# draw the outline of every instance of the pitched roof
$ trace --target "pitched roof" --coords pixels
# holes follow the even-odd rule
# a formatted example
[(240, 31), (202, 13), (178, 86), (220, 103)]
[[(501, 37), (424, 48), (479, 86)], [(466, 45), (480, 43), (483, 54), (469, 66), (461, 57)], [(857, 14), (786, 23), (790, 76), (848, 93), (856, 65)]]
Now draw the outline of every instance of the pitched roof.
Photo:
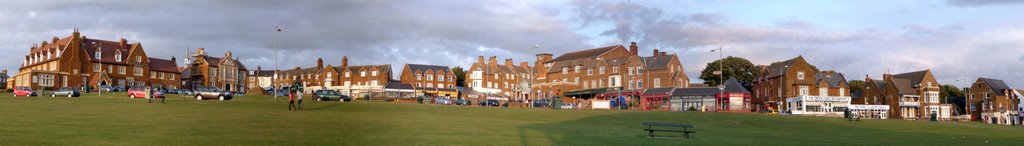
[(885, 89), (886, 86), (885, 81), (881, 80), (873, 80), (871, 81), (875, 84), (874, 86), (878, 89)]
[(568, 52), (553, 59), (549, 62), (555, 62), (585, 58), (594, 58), (605, 53), (617, 48), (624, 47), (621, 45), (612, 45), (614, 46), (609, 46), (603, 47), (584, 50), (576, 51), (572, 52)]
[[(848, 84), (843, 74), (833, 71), (823, 71), (815, 74), (816, 79), (817, 79), (816, 83), (820, 83), (823, 79), (828, 85), (828, 87), (839, 87), (842, 85), (848, 85)], [(828, 74), (831, 73), (831, 75)]]
[(919, 71), (905, 73), (892, 75), (891, 77), (894, 78), (906, 79), (909, 80), (911, 85), (919, 85), (922, 81), (923, 80), (925, 75), (929, 70), (923, 70)]
[(165, 72), (178, 73), (180, 73), (174, 61), (156, 58), (149, 58), (149, 64), (150, 70)]
[(741, 84), (735, 77), (732, 77), (724, 83), (725, 87), (724, 92), (735, 93), (752, 93), (748, 90), (743, 86)]
[(656, 88), (648, 89), (642, 93), (644, 94), (642, 95), (661, 95), (670, 94), (673, 90), (675, 88), (668, 87), (664, 87), (662, 88)]
[(780, 76), (784, 74), (792, 65), (797, 59), (802, 58), (802, 56), (798, 56), (798, 57), (791, 59), (779, 62), (774, 62), (770, 64), (767, 68), (767, 69), (769, 73), (767, 77), (767, 78), (771, 78)]
[(412, 85), (408, 84), (406, 84), (398, 82), (389, 82), (385, 84), (385, 88), (388, 89), (405, 89), (412, 90), (414, 89)]
[(438, 71), (442, 71), (448, 73), (446, 72), (451, 72), (449, 67), (445, 66), (433, 65), (411, 64), (407, 64), (407, 67), (408, 65), (410, 71), (414, 72), (418, 70), (421, 71), (426, 72), (424, 71), (431, 70), (436, 72)]
[(714, 96), (714, 95), (719, 93), (720, 92), (718, 88), (716, 87), (709, 88), (705, 87), (700, 87), (702, 88), (678, 88), (673, 91), (671, 95), (676, 96)]
[(895, 78), (891, 80), (893, 82), (895, 87), (896, 87), (899, 94), (908, 95), (917, 94), (914, 90), (913, 85), (910, 83), (913, 81), (906, 79), (897, 79)]
[(646, 64), (645, 70), (656, 70), (668, 68), (668, 66), (673, 57), (677, 57), (676, 54), (671, 54), (669, 55), (664, 55), (657, 57), (652, 56), (648, 57), (642, 57), (643, 60)]
[(987, 78), (979, 78), (979, 80), (980, 80), (988, 86), (991, 92), (996, 93), (1000, 95), (1005, 95), (1004, 91), (1010, 89), (1007, 84), (1005, 84), (1002, 80)]
[[(87, 56), (94, 61), (100, 61), (103, 63), (127, 64), (127, 60), (128, 54), (130, 50), (128, 50), (137, 44), (129, 44), (125, 47), (120, 46), (120, 42), (111, 41), (94, 39), (87, 38), (82, 41), (84, 51), (89, 54), (85, 56)], [(97, 59), (94, 54), (100, 49), (101, 59)], [(117, 60), (116, 55), (119, 51), (121, 58), (119, 63)]]

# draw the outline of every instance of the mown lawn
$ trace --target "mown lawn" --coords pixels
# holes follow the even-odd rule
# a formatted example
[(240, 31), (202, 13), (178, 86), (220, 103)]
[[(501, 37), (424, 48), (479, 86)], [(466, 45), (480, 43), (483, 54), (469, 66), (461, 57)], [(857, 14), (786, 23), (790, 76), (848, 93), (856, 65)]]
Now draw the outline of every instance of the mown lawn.
[[(287, 111), (286, 99), (274, 99), (268, 96), (247, 96), (228, 101), (197, 101), (174, 95), (164, 103), (148, 103), (143, 99), (129, 99), (123, 95), (111, 95), (107, 92), (102, 98), (92, 93), (81, 98), (11, 97), (11, 93), (0, 93), (0, 142), (4, 145), (691, 145), (968, 145), (1024, 145), (1024, 129), (1017, 127), (957, 122), (936, 122), (889, 120), (865, 120), (854, 122), (836, 118), (747, 114), (569, 110), (444, 106), (371, 102), (360, 101), (347, 103), (318, 103), (307, 99), (304, 112)], [(695, 125), (698, 132), (693, 139), (671, 139), (647, 138), (641, 123), (645, 121), (688, 123)]]

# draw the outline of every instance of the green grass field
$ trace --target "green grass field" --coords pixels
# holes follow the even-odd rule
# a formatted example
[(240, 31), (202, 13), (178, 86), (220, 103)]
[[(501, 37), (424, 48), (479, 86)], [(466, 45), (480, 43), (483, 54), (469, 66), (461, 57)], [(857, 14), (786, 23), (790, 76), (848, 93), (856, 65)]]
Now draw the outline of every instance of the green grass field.
[[(238, 97), (231, 101), (195, 101), (176, 95), (169, 98), (165, 104), (149, 103), (144, 99), (129, 99), (123, 95), (99, 97), (92, 93), (80, 98), (12, 97), (10, 93), (0, 93), (0, 142), (4, 145), (690, 145), (968, 145), (1024, 145), (1024, 129), (1017, 127), (957, 122), (936, 122), (889, 120), (865, 120), (853, 122), (835, 118), (724, 113), (700, 113), (533, 109), (447, 106), (374, 102), (326, 103), (306, 101), (305, 111), (295, 112), (287, 110), (286, 99), (277, 100), (267, 96), (254, 96)], [(695, 125), (697, 132), (692, 139), (647, 138), (641, 124), (645, 121), (688, 123)]]

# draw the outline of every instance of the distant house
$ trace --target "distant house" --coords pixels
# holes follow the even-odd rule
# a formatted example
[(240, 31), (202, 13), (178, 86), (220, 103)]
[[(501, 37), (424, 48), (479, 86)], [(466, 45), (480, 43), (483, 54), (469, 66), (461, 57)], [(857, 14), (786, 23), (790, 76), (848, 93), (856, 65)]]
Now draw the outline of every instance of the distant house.
[(1019, 97), (1013, 92), (1016, 92), (1001, 80), (988, 78), (980, 78), (972, 84), (968, 98), (969, 104), (968, 110), (973, 120), (974, 119), (981, 120), (982, 122), (992, 124), (1001, 124), (1008, 125), (1019, 124), (1019, 102)]
[(715, 111), (716, 99), (716, 95), (720, 93), (717, 87), (702, 87), (698, 88), (677, 88), (671, 92), (670, 106), (671, 104), (670, 111)]
[(951, 104), (943, 103), (946, 101), (941, 101), (939, 91), (940, 91), (939, 84), (932, 74), (930, 70), (917, 71), (893, 75), (891, 74), (884, 74), (883, 79), (885, 82), (885, 87), (882, 91), (886, 98), (883, 104), (890, 105), (890, 109), (889, 117), (897, 119), (925, 119), (930, 118), (931, 114), (935, 114), (939, 120), (950, 120), (953, 108)]
[(455, 87), (456, 83), (455, 75), (448, 66), (413, 64), (406, 64), (399, 77), (401, 83), (406, 84), (413, 85), (413, 87), (416, 91), (416, 93), (423, 93), (429, 96), (440, 96), (457, 97), (459, 95)]
[(751, 101), (751, 92), (744, 88), (736, 78), (731, 78), (725, 82), (723, 94), (717, 94), (716, 97), (717, 107), (716, 111), (723, 112), (751, 112), (752, 108)]

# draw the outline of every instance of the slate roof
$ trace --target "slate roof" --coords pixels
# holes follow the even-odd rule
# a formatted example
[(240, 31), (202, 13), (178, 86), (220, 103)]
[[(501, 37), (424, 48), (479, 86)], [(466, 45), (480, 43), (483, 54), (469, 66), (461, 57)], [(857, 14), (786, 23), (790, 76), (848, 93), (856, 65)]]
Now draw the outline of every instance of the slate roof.
[(645, 91), (644, 91), (643, 95), (663, 95), (670, 94), (673, 90), (674, 88), (669, 87), (665, 87), (663, 88), (656, 88), (648, 89)]
[(407, 67), (408, 65), (410, 71), (414, 72), (418, 70), (424, 72), (428, 70), (431, 70), (435, 72), (439, 71), (443, 71), (445, 73), (451, 72), (450, 68), (446, 66), (432, 65), (412, 64), (407, 64)]
[(911, 72), (900, 74), (896, 74), (891, 76), (892, 78), (896, 78), (905, 79), (909, 80), (910, 85), (919, 85), (922, 81), (923, 80), (925, 75), (928, 71), (929, 70), (923, 70), (919, 71)]
[(746, 94), (752, 93), (744, 87), (742, 85), (736, 78), (732, 77), (724, 83), (725, 87), (724, 92), (733, 93), (748, 93)]
[(555, 62), (585, 58), (593, 58), (612, 50), (616, 48), (625, 48), (621, 45), (612, 45), (614, 46), (609, 46), (603, 47), (584, 50), (576, 51), (572, 52), (568, 52), (555, 58), (551, 60), (551, 62)]
[[(103, 63), (118, 64), (127, 64), (128, 59), (127, 58), (131, 48), (138, 44), (128, 44), (124, 47), (120, 46), (120, 42), (111, 41), (94, 39), (87, 38), (82, 41), (84, 43), (82, 47), (85, 52), (90, 59), (94, 61), (99, 61)], [(95, 54), (97, 50), (100, 50), (101, 59), (95, 58)], [(116, 54), (120, 53), (121, 59), (120, 63), (117, 61)], [(66, 39), (70, 40), (70, 36)]]
[(872, 80), (874, 83), (876, 88), (879, 89), (885, 89), (886, 86), (885, 81), (881, 80)]
[(670, 54), (668, 55), (662, 55), (658, 57), (651, 56), (649, 57), (642, 57), (643, 60), (646, 64), (646, 68), (645, 66), (644, 70), (658, 70), (668, 68), (668, 66), (673, 57), (677, 57), (676, 54)]
[(913, 85), (910, 83), (913, 81), (906, 79), (901, 79), (893, 78), (892, 80), (894, 84), (895, 88), (896, 87), (899, 94), (908, 95), (918, 94), (914, 91)]
[[(828, 87), (839, 87), (842, 85), (848, 85), (847, 81), (844, 76), (843, 74), (834, 71), (823, 71), (815, 74), (815, 76), (817, 80), (815, 83), (820, 83), (823, 79), (828, 85)], [(827, 75), (827, 73), (825, 72), (831, 72), (831, 75)]]
[(978, 78), (989, 87), (991, 92), (994, 93), (1001, 95), (1005, 95), (1007, 93), (1003, 92), (1009, 89), (1010, 89), (1008, 85), (1003, 82), (1002, 80), (987, 78)]
[(413, 86), (408, 84), (404, 84), (399, 82), (389, 82), (385, 84), (385, 88), (388, 89), (404, 89), (413, 90)]
[(175, 62), (174, 61), (156, 58), (149, 58), (149, 66), (150, 70), (165, 72), (178, 73), (180, 73)]
[(719, 93), (719, 91), (717, 87), (714, 87), (710, 88), (678, 88), (673, 91), (671, 95), (674, 96), (714, 96), (714, 95)]
[(791, 59), (779, 62), (774, 62), (770, 64), (767, 68), (767, 70), (769, 73), (767, 77), (767, 78), (771, 78), (780, 76), (786, 73), (784, 72), (787, 71), (797, 59), (802, 58), (802, 56), (798, 56), (798, 57)]

